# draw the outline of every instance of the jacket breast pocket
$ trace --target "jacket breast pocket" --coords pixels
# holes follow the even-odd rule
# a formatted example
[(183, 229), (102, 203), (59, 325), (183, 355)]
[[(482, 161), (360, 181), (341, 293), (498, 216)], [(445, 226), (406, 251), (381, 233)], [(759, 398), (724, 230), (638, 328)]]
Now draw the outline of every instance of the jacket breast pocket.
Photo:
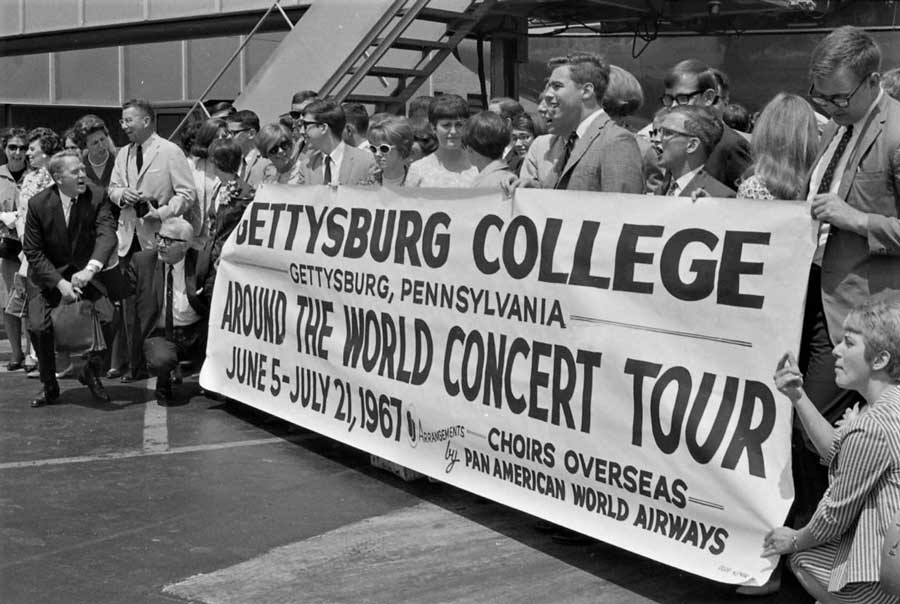
[(847, 201), (854, 207), (865, 212), (887, 215), (895, 215), (893, 197), (889, 185), (888, 175), (884, 170), (872, 171), (859, 170), (855, 175)]

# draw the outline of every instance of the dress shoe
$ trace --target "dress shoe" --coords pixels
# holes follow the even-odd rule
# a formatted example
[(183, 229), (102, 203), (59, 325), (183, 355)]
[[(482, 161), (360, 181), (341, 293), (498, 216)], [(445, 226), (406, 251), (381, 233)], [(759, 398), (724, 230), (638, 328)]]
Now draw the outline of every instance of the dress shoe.
[(74, 366), (70, 363), (64, 370), (56, 372), (55, 376), (58, 379), (67, 379), (75, 377), (75, 370)]
[(159, 406), (168, 407), (173, 403), (173, 396), (171, 386), (166, 385), (166, 386), (156, 388), (155, 393), (156, 401)]
[(116, 368), (112, 368), (105, 373), (105, 377), (108, 379), (114, 379), (123, 377), (127, 372), (123, 369)]
[(9, 361), (6, 365), (7, 371), (16, 371), (24, 368), (25, 364), (25, 360), (24, 357), (16, 361)]
[(145, 371), (135, 372), (127, 373), (121, 376), (121, 383), (130, 383), (145, 380), (149, 378), (149, 373)]
[(32, 401), (30, 405), (32, 408), (36, 408), (48, 405), (54, 403), (59, 398), (60, 394), (58, 384), (56, 384), (44, 388), (41, 393)]
[(111, 399), (97, 376), (85, 365), (85, 369), (80, 374), (78, 378), (79, 382), (84, 385), (87, 386), (93, 396), (97, 399), (109, 402)]

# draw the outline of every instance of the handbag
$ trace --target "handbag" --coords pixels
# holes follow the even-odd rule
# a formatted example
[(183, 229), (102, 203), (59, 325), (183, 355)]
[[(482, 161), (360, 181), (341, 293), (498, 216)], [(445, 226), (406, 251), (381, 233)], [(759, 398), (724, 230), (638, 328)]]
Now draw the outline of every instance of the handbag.
[(6, 234), (0, 234), (0, 258), (10, 260), (17, 260), (22, 250), (22, 245), (19, 239)]
[(69, 304), (64, 303), (59, 305), (51, 311), (56, 350), (68, 352), (75, 355), (83, 355), (94, 352), (101, 352), (107, 349), (106, 343), (103, 335), (100, 318), (102, 310), (97, 308), (94, 302), (86, 300), (78, 300)]

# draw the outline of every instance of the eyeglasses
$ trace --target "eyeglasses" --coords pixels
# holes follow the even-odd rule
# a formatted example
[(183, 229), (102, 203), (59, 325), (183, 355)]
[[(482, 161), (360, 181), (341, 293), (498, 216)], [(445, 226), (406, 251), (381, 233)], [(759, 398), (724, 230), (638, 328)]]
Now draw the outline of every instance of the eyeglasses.
[(242, 129), (229, 130), (228, 132), (229, 137), (234, 137), (242, 133), (246, 132), (251, 129), (249, 128), (240, 128)]
[[(126, 119), (120, 119), (118, 123), (122, 126), (129, 126), (138, 121), (132, 118), (128, 118)], [(146, 116), (144, 117), (138, 118), (138, 120), (143, 119), (147, 119)]]
[(861, 87), (869, 78), (871, 74), (861, 80), (854, 90), (848, 94), (830, 95), (823, 95), (814, 90), (814, 84), (811, 83), (808, 95), (812, 102), (820, 106), (823, 106), (829, 103), (839, 108), (843, 109), (848, 107), (853, 97)]
[(662, 95), (659, 100), (662, 105), (666, 107), (670, 107), (674, 104), (682, 105), (687, 104), (696, 96), (703, 94), (707, 90), (698, 90), (693, 92), (674, 95), (666, 94)]
[(165, 236), (157, 232), (155, 235), (155, 240), (158, 245), (170, 246), (176, 243), (187, 243), (187, 240)]
[(293, 147), (293, 141), (287, 140), (276, 146), (271, 148), (266, 154), (267, 157), (271, 157), (282, 153), (286, 153), (290, 151)]
[(303, 120), (299, 120), (295, 127), (301, 130), (305, 130), (312, 126), (324, 125), (323, 123), (315, 121)]
[(369, 147), (370, 152), (374, 154), (379, 153), (386, 156), (396, 146), (384, 143), (383, 144), (377, 145), (370, 144)]
[(23, 152), (27, 150), (27, 146), (23, 145), (9, 144), (7, 144), (6, 149), (12, 152), (20, 151)]
[(649, 132), (652, 139), (667, 140), (677, 136), (694, 137), (696, 136), (689, 133), (664, 127), (660, 127)]
[(302, 111), (290, 111), (289, 113), (290, 117), (294, 120), (298, 120), (302, 117), (303, 113)]

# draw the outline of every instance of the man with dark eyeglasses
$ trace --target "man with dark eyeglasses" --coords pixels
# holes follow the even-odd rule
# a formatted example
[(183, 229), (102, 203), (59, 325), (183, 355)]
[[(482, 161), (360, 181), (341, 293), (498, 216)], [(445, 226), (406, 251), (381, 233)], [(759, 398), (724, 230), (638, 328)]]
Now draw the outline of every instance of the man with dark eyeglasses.
[(307, 184), (346, 185), (360, 185), (369, 181), (374, 167), (374, 159), (371, 153), (348, 145), (341, 139), (346, 123), (346, 118), (342, 107), (335, 101), (328, 99), (321, 99), (313, 102), (306, 107), (298, 123), (309, 149), (309, 155), (301, 159), (301, 181)]
[[(831, 117), (823, 132), (818, 158), (809, 176), (807, 197), (813, 218), (819, 221), (819, 244), (810, 272), (799, 361), (805, 392), (824, 417), (833, 425), (857, 399), (853, 393), (841, 390), (835, 383), (835, 360), (831, 352), (844, 336), (842, 326), (849, 310), (877, 293), (900, 293), (900, 104), (879, 88), (881, 52), (873, 38), (861, 29), (847, 26), (834, 30), (817, 45), (811, 54), (808, 97), (815, 108)], [(816, 525), (818, 534), (831, 536), (829, 523), (815, 511), (828, 483), (827, 471), (795, 430), (793, 453), (795, 484), (795, 526)], [(858, 570), (852, 581), (878, 581), (878, 554), (881, 542), (854, 543), (842, 563)], [(796, 575), (807, 577), (812, 574), (805, 561), (791, 564)], [(844, 587), (844, 582), (833, 578), (827, 588), (833, 592)], [(832, 567), (815, 569), (815, 577), (831, 575)], [(811, 580), (822, 591), (827, 587)]]
[(163, 222), (156, 236), (156, 249), (142, 251), (133, 256), (129, 273), (129, 281), (135, 294), (138, 331), (145, 363), (150, 375), (157, 378), (155, 392), (157, 404), (168, 407), (174, 400), (173, 383), (176, 379), (179, 361), (200, 359), (205, 347), (206, 333), (213, 278), (212, 263), (194, 248), (194, 230), (190, 223), (181, 218), (171, 218)]
[(260, 122), (257, 114), (250, 110), (239, 110), (226, 118), (227, 128), (232, 139), (240, 146), (242, 153), (242, 162), (239, 177), (255, 188), (261, 184), (265, 175), (266, 168), (270, 163), (268, 159), (262, 156), (256, 146), (256, 137), (260, 129)]
[[(665, 92), (660, 98), (661, 105), (665, 107), (676, 105), (695, 105), (708, 107), (721, 118), (717, 108), (718, 92), (718, 85), (714, 72), (702, 62), (692, 59), (677, 63), (664, 77)], [(737, 189), (737, 183), (751, 163), (749, 143), (746, 139), (725, 124), (721, 139), (708, 158), (705, 169), (709, 174), (730, 188)]]

